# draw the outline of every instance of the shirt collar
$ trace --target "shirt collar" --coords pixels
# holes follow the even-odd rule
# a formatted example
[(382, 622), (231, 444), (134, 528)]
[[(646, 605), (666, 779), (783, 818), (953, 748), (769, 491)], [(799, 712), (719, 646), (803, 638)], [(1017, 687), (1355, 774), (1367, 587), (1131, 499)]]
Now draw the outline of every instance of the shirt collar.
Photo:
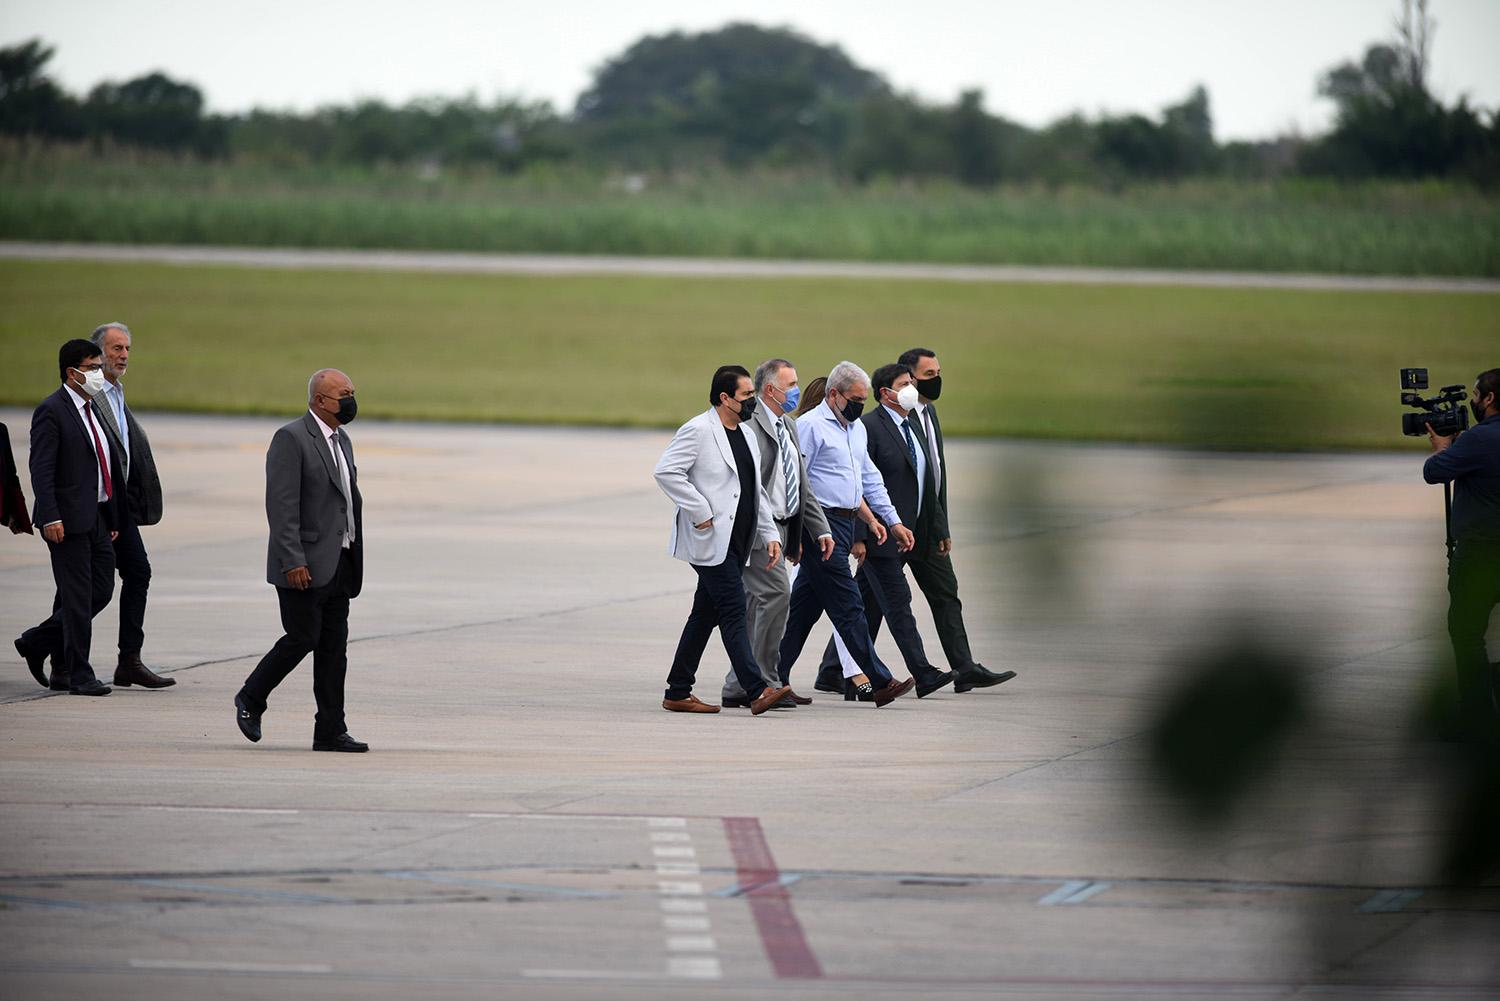
[(73, 399), (75, 408), (82, 410), (85, 405), (90, 402), (88, 397), (78, 392), (69, 385), (64, 382), (64, 388)]
[(887, 405), (881, 403), (881, 409), (885, 411), (891, 419), (895, 422), (898, 427), (908, 419), (903, 417), (894, 409)]
[(308, 413), (313, 419), (325, 438), (325, 440), (331, 441), (337, 428), (330, 428), (309, 408)]

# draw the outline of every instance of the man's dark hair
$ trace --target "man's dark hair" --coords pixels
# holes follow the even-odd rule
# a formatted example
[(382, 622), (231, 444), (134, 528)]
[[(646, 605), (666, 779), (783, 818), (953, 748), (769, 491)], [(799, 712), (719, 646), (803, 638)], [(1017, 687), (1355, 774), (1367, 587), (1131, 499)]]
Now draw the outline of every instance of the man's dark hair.
[(898, 358), (898, 362), (914, 371), (922, 358), (935, 357), (935, 352), (929, 349), (920, 347), (914, 347), (902, 353)]
[(913, 374), (911, 367), (904, 363), (898, 362), (881, 366), (874, 371), (871, 376), (872, 391), (878, 394), (881, 389), (891, 388), (896, 379), (903, 374), (909, 375)]
[(742, 366), (736, 365), (725, 365), (717, 369), (712, 379), (709, 400), (711, 406), (719, 406), (719, 394), (727, 394), (731, 399), (735, 397), (741, 378), (750, 378), (750, 372)]
[(78, 367), (81, 362), (91, 358), (102, 357), (101, 349), (89, 340), (75, 338), (68, 341), (62, 346), (59, 352), (59, 375), (61, 380), (66, 382), (68, 369)]
[(1486, 396), (1490, 394), (1496, 394), (1495, 406), (1500, 409), (1500, 368), (1494, 368), (1481, 373), (1476, 379), (1475, 387), (1478, 398), (1482, 400)]

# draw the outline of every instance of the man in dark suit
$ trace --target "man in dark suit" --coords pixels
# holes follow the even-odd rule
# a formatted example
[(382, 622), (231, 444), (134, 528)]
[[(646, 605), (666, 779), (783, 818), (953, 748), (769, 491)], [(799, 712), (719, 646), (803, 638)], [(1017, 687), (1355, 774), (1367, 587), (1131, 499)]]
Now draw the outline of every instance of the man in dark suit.
[[(951, 560), (952, 537), (944, 533), (935, 547), (909, 563), (914, 579), (926, 597), (932, 612), (939, 639), (950, 667), (955, 673), (955, 691), (960, 692), (996, 685), (1016, 677), (1015, 671), (993, 672), (974, 660), (964, 624), (957, 580)], [(934, 468), (939, 502), (945, 513), (948, 509), (948, 477), (941, 426), (935, 405), (942, 389), (941, 363), (933, 351), (918, 347), (904, 352), (897, 361), (912, 369), (919, 399), (913, 414), (913, 425), (921, 427), (935, 461)]]
[[(918, 698), (932, 694), (954, 680), (952, 672), (940, 671), (929, 662), (911, 608), (911, 592), (902, 569), (909, 561), (927, 556), (940, 539), (948, 538), (947, 515), (935, 488), (935, 466), (918, 429), (909, 418), (918, 397), (910, 369), (900, 363), (881, 366), (871, 374), (871, 387), (879, 406), (861, 419), (867, 428), (867, 450), (884, 483), (891, 501), (902, 522), (911, 528), (916, 542), (910, 550), (902, 551), (889, 536), (883, 542), (859, 538), (854, 547), (854, 555), (867, 554), (857, 575), (871, 638), (877, 635), (883, 618), (890, 623), (892, 635), (915, 681)], [(834, 638), (825, 652), (825, 662), (837, 663)]]
[(267, 581), (276, 587), (285, 633), (259, 662), (234, 698), (237, 724), (247, 740), (260, 741), (262, 716), (271, 692), (309, 653), (313, 653), (314, 691), (317, 707), (312, 748), (318, 751), (365, 752), (369, 746), (350, 737), (345, 724), (344, 697), (350, 600), (361, 591), (363, 542), (362, 505), (351, 443), (342, 428), (356, 416), (355, 390), (347, 374), (325, 368), (313, 374), (308, 387), (309, 412), (277, 430), (268, 449), (266, 503), (269, 532)]
[[(63, 384), (34, 410), (31, 425), (30, 473), (35, 494), (33, 521), (48, 544), (57, 592), (56, 608), (50, 618), (19, 637), (14, 643), (37, 682), (54, 690), (94, 696), (108, 695), (112, 690), (97, 678), (89, 662), (93, 617), (108, 604), (113, 591), (114, 563), (112, 544), (120, 518), (122, 469), (98, 421), (91, 398), (103, 385), (101, 351), (88, 340), (72, 339), (59, 351), (59, 371)], [(50, 683), (43, 670), (47, 656), (53, 657), (54, 670)]]
[(121, 516), (113, 546), (116, 566), (121, 580), (120, 599), (119, 656), (113, 679), (115, 686), (156, 689), (174, 686), (177, 679), (160, 676), (142, 662), (141, 653), (144, 643), (144, 619), (152, 568), (138, 527), (158, 524), (163, 509), (161, 485), (148, 439), (126, 402), (122, 379), (128, 367), (132, 341), (131, 331), (122, 323), (109, 323), (96, 328), (90, 340), (102, 350), (105, 389), (94, 398), (95, 410), (124, 469)]

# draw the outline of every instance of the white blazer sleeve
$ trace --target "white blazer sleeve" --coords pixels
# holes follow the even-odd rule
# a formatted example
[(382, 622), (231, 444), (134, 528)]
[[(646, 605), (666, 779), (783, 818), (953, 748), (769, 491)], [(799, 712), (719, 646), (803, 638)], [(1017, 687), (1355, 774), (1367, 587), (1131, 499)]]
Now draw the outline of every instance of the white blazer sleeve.
[(654, 477), (660, 488), (673, 503), (688, 516), (690, 524), (697, 525), (710, 520), (713, 516), (709, 502), (690, 482), (688, 472), (697, 461), (703, 444), (698, 430), (691, 422), (680, 427), (667, 447), (655, 468)]

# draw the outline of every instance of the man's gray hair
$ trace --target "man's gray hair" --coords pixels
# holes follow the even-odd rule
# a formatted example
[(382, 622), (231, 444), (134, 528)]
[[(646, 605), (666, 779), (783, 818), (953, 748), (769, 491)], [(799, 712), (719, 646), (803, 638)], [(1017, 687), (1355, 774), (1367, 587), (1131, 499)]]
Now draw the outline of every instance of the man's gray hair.
[(831, 371), (827, 379), (827, 387), (843, 394), (861, 384), (867, 387), (870, 385), (870, 378), (867, 373), (851, 361), (845, 360), (838, 363)]
[(754, 388), (757, 394), (762, 391), (766, 383), (778, 373), (782, 368), (794, 368), (791, 362), (783, 358), (771, 358), (761, 363), (754, 372), (753, 381)]
[(125, 324), (118, 322), (109, 322), (99, 326), (92, 332), (90, 339), (96, 346), (103, 347), (104, 340), (108, 331), (113, 329), (121, 331), (128, 337), (132, 336), (130, 330)]

